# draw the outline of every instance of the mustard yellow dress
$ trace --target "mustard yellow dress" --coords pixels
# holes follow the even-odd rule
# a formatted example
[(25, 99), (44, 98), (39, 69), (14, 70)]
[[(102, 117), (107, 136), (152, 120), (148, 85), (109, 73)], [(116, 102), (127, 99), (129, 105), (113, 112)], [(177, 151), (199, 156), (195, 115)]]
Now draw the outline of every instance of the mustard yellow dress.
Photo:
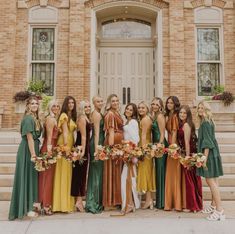
[[(61, 159), (58, 159), (56, 165), (54, 181), (53, 196), (53, 203), (52, 208), (54, 212), (72, 212), (74, 209), (74, 201), (75, 203), (74, 197), (71, 196), (71, 190), (72, 168), (72, 163), (67, 161), (63, 158), (59, 158)], [(71, 119), (70, 118), (68, 133), (68, 137), (67, 146), (71, 149), (74, 144), (74, 132), (76, 129), (76, 123)], [(66, 122), (68, 123), (68, 116), (64, 113), (62, 113), (59, 119), (58, 124), (58, 129), (60, 130), (60, 134), (58, 138), (57, 145), (62, 145), (64, 144), (62, 128), (63, 123)]]
[[(156, 191), (155, 176), (155, 167), (152, 158), (147, 158), (145, 157), (144, 161), (139, 161), (138, 165), (137, 182), (137, 191), (142, 193), (149, 192), (154, 192)], [(152, 126), (150, 126), (148, 130), (147, 128), (146, 144), (151, 143), (151, 136)], [(142, 133), (142, 127), (141, 120), (139, 126), (139, 130), (140, 140), (139, 145), (142, 146), (142, 141), (141, 137)]]

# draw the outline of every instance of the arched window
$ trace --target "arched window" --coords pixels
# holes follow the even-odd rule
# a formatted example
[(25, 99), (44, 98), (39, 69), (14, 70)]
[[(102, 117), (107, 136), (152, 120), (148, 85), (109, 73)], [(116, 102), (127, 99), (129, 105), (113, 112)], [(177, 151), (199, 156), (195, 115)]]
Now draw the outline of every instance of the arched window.
[(102, 25), (102, 38), (109, 39), (150, 39), (151, 37), (151, 23), (141, 20), (136, 19), (120, 18), (121, 19), (116, 19), (108, 21), (103, 22)]

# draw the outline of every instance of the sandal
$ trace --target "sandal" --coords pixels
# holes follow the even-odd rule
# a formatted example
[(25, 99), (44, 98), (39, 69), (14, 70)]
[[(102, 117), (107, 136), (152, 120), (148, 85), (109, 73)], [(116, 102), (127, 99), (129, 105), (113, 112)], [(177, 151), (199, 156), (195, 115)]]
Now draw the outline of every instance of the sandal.
[(212, 221), (224, 221), (226, 217), (225, 218), (224, 210), (220, 211), (215, 210), (211, 215), (207, 217), (207, 220)]
[(209, 205), (210, 206), (206, 206), (201, 212), (205, 214), (209, 214), (214, 212), (216, 208), (215, 206)]
[(41, 203), (34, 203), (33, 206), (33, 211), (39, 214), (40, 212), (41, 214), (42, 206), (41, 208)]
[(29, 211), (27, 214), (27, 216), (31, 218), (38, 217), (38, 213), (34, 211)]
[(52, 207), (50, 206), (46, 207), (44, 207), (44, 214), (48, 216), (54, 215), (53, 214)]

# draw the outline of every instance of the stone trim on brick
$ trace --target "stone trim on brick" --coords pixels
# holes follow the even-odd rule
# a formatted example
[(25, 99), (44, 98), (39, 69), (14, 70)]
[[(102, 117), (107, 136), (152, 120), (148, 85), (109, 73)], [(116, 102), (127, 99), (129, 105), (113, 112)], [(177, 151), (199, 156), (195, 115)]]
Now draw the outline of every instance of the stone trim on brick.
[(222, 1), (224, 0), (197, 0), (189, 1), (191, 0), (187, 0), (185, 1), (184, 2), (184, 8), (191, 9), (197, 8), (200, 7), (215, 7), (229, 9), (233, 8), (233, 4), (234, 5), (232, 0)]
[[(130, 0), (126, 2), (135, 2), (144, 3), (155, 6), (156, 7), (161, 9), (166, 8), (168, 8), (169, 4), (167, 1), (159, 0)], [(93, 8), (101, 5), (114, 2), (115, 1), (111, 0), (88, 0), (84, 2), (85, 6), (85, 7), (89, 8)], [(125, 3), (125, 1), (121, 0), (116, 0), (115, 2), (121, 2)]]
[(42, 7), (52, 6), (58, 8), (63, 8), (68, 9), (69, 7), (69, 0), (18, 0), (17, 3), (17, 7), (22, 9), (26, 8), (30, 8), (38, 5)]

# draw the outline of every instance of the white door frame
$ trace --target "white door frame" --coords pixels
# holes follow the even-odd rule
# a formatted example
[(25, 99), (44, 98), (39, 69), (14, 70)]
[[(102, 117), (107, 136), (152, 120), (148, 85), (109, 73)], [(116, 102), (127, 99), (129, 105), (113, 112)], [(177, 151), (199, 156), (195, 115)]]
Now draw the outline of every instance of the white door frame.
[(162, 48), (163, 44), (162, 39), (162, 32), (163, 34), (162, 28), (163, 20), (162, 13), (162, 9), (160, 9), (152, 5), (151, 6), (145, 3), (125, 1), (121, 1), (123, 2), (113, 2), (105, 4), (103, 4), (100, 6), (91, 9), (91, 42), (90, 59), (91, 57), (90, 65), (91, 63), (90, 72), (90, 100), (92, 100), (92, 97), (96, 95), (97, 85), (98, 85), (97, 78), (97, 57), (98, 59), (97, 52), (96, 44), (97, 28), (97, 21), (96, 12), (103, 9), (108, 8), (115, 6), (125, 6), (127, 5), (132, 6), (136, 6), (152, 10), (157, 14), (156, 22), (156, 26), (157, 40), (156, 38), (157, 51), (155, 54), (156, 67), (155, 71), (156, 89), (155, 87), (156, 92), (155, 96), (161, 97), (162, 99), (163, 95), (163, 59)]

